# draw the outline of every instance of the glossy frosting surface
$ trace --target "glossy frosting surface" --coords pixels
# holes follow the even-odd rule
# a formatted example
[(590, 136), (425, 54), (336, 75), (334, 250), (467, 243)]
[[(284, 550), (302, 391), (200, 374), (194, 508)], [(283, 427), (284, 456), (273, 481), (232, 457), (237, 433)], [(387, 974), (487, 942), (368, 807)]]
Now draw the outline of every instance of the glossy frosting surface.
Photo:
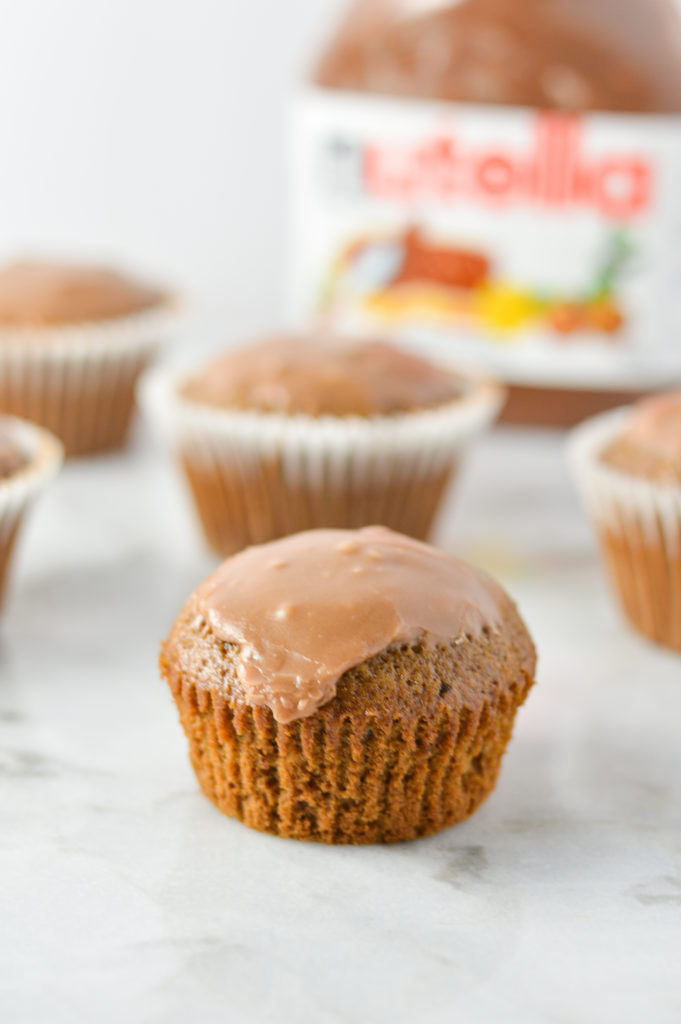
[(337, 681), (344, 672), (393, 645), (416, 642), (447, 643), (499, 628), (510, 600), (491, 578), (452, 556), (383, 527), (369, 527), (357, 531), (315, 530), (246, 550), (226, 561), (195, 593), (197, 611), (220, 639), (241, 646), (237, 672), (247, 703), (269, 707), (278, 721), (284, 723), (312, 714), (335, 695)]
[(245, 348), (231, 351), (217, 358), (188, 380), (182, 390), (184, 396), (198, 403), (218, 407), (285, 414), (355, 416), (387, 415), (433, 407), (456, 399), (463, 392), (462, 382), (455, 375), (416, 356), (382, 342), (309, 335), (270, 338)]
[(651, 397), (640, 402), (635, 409), (628, 431), (628, 437), (639, 444), (681, 462), (681, 391)]
[(603, 457), (604, 461), (618, 470), (648, 477), (659, 482), (681, 483), (681, 391), (674, 391), (649, 397), (636, 404), (632, 409), (630, 418), (620, 437), (606, 450)]
[(165, 297), (161, 292), (109, 268), (30, 260), (13, 263), (0, 269), (0, 326), (31, 327), (68, 325), (108, 319), (131, 314), (159, 305)]

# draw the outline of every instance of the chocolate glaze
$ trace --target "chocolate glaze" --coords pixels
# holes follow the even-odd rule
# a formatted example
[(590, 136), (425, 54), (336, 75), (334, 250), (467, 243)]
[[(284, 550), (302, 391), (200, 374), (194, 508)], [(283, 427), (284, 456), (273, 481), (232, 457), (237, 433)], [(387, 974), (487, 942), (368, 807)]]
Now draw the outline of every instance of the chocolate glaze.
[(621, 436), (605, 450), (603, 459), (608, 465), (625, 472), (648, 477), (658, 482), (681, 483), (681, 390), (646, 398), (633, 407), (630, 418)]
[(228, 352), (212, 362), (188, 381), (182, 390), (183, 395), (192, 401), (217, 407), (314, 416), (361, 416), (388, 415), (433, 407), (454, 400), (462, 394), (463, 384), (455, 375), (424, 360), (383, 342), (311, 335), (270, 338), (246, 348)]
[(31, 327), (67, 325), (109, 319), (142, 311), (158, 305), (166, 298), (160, 291), (106, 268), (73, 265), (43, 261), (20, 261), (0, 269), (0, 327)]
[(418, 642), (447, 644), (499, 629), (511, 601), (493, 580), (452, 556), (382, 527), (369, 527), (357, 531), (315, 530), (246, 550), (226, 561), (193, 595), (197, 616), (206, 620), (217, 638), (240, 646), (237, 674), (247, 704), (270, 707), (277, 721), (284, 723), (309, 716), (334, 697), (342, 673), (390, 647)]

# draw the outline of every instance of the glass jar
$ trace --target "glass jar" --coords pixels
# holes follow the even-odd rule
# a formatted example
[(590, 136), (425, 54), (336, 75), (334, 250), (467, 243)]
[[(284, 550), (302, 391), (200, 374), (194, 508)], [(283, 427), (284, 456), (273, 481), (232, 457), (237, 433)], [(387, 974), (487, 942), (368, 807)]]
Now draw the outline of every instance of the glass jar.
[(310, 85), (299, 99), (295, 121), (293, 243), (290, 309), (296, 321), (318, 320), (337, 329), (395, 335), (423, 350), (472, 364), (513, 384), (511, 416), (525, 421), (572, 422), (594, 410), (681, 378), (681, 74), (681, 19), (673, 0), (362, 0), (354, 4), (317, 64)]

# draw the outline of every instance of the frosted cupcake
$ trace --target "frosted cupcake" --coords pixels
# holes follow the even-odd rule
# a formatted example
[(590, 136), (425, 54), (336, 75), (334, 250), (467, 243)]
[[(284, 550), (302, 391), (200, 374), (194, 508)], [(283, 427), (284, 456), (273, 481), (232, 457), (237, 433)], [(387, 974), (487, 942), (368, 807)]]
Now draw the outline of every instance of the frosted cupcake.
[(0, 605), (4, 596), (10, 566), (20, 529), (33, 502), (58, 471), (62, 457), (62, 448), (57, 439), (45, 431), (30, 424), (8, 417), (0, 416)]
[(220, 810), (254, 828), (286, 837), (333, 843), (394, 842), (431, 834), (468, 817), (493, 789), (516, 714), (534, 681), (535, 653), (531, 639), (512, 601), (491, 578), (447, 554), (379, 526), (356, 531), (314, 530), (245, 551), (226, 561), (188, 600), (162, 649), (161, 668), (175, 698), (201, 790)]
[(164, 294), (155, 288), (109, 269), (47, 262), (27, 261), (0, 268), (0, 412), (16, 415), (46, 427), (60, 437), (69, 455), (87, 454), (118, 448), (125, 442), (134, 406), (135, 383), (143, 369), (147, 367), (169, 324), (169, 305)]
[(208, 543), (222, 555), (301, 530), (323, 527), (353, 528), (378, 522), (418, 538), (428, 537), (441, 502), (471, 441), (493, 421), (503, 401), (503, 392), (496, 386), (467, 379), (385, 343), (336, 338), (286, 336), (227, 353), (191, 375), (158, 370), (145, 383), (143, 397), (185, 470)]
[(629, 622), (646, 637), (671, 649), (681, 651), (681, 391), (646, 398), (636, 405), (588, 421), (575, 431), (571, 444), (571, 454), (586, 503), (595, 523), (614, 590)]

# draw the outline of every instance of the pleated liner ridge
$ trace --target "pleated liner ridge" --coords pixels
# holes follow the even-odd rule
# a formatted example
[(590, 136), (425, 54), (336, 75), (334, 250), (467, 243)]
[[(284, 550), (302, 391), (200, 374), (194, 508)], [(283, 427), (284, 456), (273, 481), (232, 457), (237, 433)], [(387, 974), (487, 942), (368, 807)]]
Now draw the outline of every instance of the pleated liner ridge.
[[(656, 643), (681, 652), (681, 544), (670, 545), (667, 532), (661, 522), (651, 530), (649, 523), (644, 524), (634, 518), (624, 517), (619, 529), (600, 524), (599, 534), (606, 561), (616, 592), (625, 615), (631, 624), (644, 635)], [(681, 515), (679, 521), (679, 534), (681, 537)]]
[(345, 477), (317, 482), (289, 482), (280, 461), (274, 458), (259, 465), (241, 466), (238, 460), (195, 463), (186, 458), (184, 467), (208, 543), (216, 551), (226, 556), (247, 546), (299, 531), (321, 527), (355, 528), (379, 522), (397, 531), (424, 540), (429, 536), (437, 511), (458, 467), (455, 461), (445, 467), (435, 467), (429, 472), (411, 467), (405, 459), (391, 468), (392, 475), (364, 473), (355, 475), (349, 470)]
[(181, 397), (182, 376), (161, 368), (148, 376), (141, 390), (142, 402), (167, 437), (187, 477), (207, 542), (223, 557), (249, 546), (319, 526), (354, 528), (378, 523), (423, 540), (430, 533), (436, 513), (470, 445), (494, 420), (505, 397), (497, 386), (472, 381), (470, 391), (462, 399), (434, 408), (396, 415), (360, 418), (289, 416), (203, 407)]
[(17, 363), (12, 372), (3, 373), (0, 383), (0, 407), (4, 411), (39, 424), (50, 430), (62, 440), (67, 455), (82, 455), (119, 448), (125, 443), (134, 407), (136, 381), (150, 361), (148, 353), (98, 354), (95, 359), (28, 361)]
[(0, 329), (0, 411), (36, 423), (54, 433), (62, 442), (67, 455), (76, 456), (118, 449), (125, 443), (135, 406), (136, 384), (141, 374), (149, 365), (173, 323), (172, 312), (154, 309), (100, 323), (41, 329)]
[[(533, 682), (534, 652), (524, 627), (515, 629), (512, 644), (488, 635), (446, 647), (403, 646), (375, 656), (341, 677), (336, 697), (310, 717), (284, 725), (277, 723), (268, 708), (248, 706), (227, 687), (206, 688), (184, 673), (168, 644), (161, 658), (162, 671), (170, 685), (189, 743), (190, 757), (202, 791), (221, 811), (255, 829), (285, 837), (323, 842), (356, 844), (407, 840), (434, 833), (468, 817), (493, 789), (518, 707), (522, 704)], [(228, 674), (234, 678), (235, 647), (217, 642)], [(468, 679), (462, 688), (455, 680)]]
[(627, 416), (626, 408), (588, 421), (575, 431), (571, 444), (571, 456), (579, 485), (596, 529), (614, 592), (627, 619), (634, 628), (649, 639), (672, 650), (681, 651), (681, 485), (662, 485), (643, 477), (636, 477), (612, 468), (602, 461), (601, 454), (620, 433)]

